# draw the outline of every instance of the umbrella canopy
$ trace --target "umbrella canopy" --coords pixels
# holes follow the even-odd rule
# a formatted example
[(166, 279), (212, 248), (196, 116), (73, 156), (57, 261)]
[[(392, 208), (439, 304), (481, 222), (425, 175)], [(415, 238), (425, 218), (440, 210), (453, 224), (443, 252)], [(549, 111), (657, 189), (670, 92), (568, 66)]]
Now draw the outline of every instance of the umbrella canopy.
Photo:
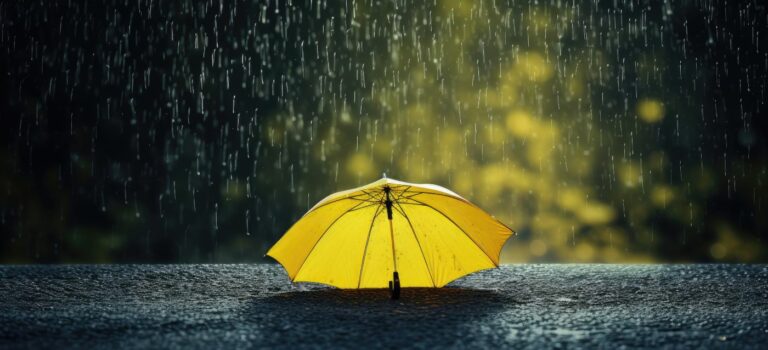
[(498, 266), (501, 248), (514, 231), (459, 195), (443, 187), (430, 184), (415, 184), (384, 178), (364, 186), (333, 194), (320, 201), (295, 223), (267, 253), (284, 267), (292, 281), (321, 283), (343, 288), (386, 288), (394, 272), (399, 272), (400, 284), (404, 287), (441, 287), (458, 278), (470, 273)]

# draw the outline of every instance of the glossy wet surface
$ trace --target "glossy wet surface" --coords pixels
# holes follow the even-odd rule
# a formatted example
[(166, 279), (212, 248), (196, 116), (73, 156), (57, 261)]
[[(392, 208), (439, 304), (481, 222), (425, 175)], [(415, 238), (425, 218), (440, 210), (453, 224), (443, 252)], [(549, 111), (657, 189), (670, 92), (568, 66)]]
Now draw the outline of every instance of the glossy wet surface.
[(331, 347), (403, 347), (587, 347), (697, 347), (760, 348), (768, 342), (768, 265), (512, 265), (475, 274), (441, 289), (404, 289), (400, 301), (390, 301), (385, 290), (343, 291), (318, 286), (292, 285), (278, 265), (80, 265), (76, 266), (1, 266), (0, 276), (0, 348), (136, 348)]

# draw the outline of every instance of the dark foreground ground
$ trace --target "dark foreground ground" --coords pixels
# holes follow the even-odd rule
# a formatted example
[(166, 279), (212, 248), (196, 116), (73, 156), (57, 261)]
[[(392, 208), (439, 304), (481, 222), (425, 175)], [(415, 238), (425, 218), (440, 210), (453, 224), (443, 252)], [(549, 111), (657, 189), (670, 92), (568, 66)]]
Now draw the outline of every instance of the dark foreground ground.
[(766, 348), (768, 341), (768, 265), (514, 265), (475, 274), (452, 284), (449, 288), (405, 290), (401, 301), (389, 301), (387, 291), (344, 291), (315, 286), (292, 285), (278, 265), (84, 265), (76, 266), (0, 266), (0, 348), (137, 348), (348, 347), (374, 346), (379, 347), (554, 347), (615, 348), (619, 347)]

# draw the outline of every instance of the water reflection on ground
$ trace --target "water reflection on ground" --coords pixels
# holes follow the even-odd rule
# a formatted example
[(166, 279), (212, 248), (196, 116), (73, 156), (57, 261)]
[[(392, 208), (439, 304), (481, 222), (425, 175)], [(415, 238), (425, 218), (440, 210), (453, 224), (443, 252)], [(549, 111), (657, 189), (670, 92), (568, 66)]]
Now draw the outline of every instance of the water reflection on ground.
[(337, 345), (384, 345), (397, 347), (421, 344), (432, 344), (453, 345), (457, 340), (456, 334), (478, 334), (473, 328), (488, 316), (503, 309), (507, 309), (517, 303), (513, 298), (491, 290), (448, 288), (438, 289), (417, 288), (402, 290), (401, 300), (390, 300), (388, 290), (348, 290), (326, 289), (280, 293), (266, 298), (253, 300), (245, 318), (256, 323), (259, 330), (276, 337), (285, 336), (302, 337), (309, 343), (330, 341)]

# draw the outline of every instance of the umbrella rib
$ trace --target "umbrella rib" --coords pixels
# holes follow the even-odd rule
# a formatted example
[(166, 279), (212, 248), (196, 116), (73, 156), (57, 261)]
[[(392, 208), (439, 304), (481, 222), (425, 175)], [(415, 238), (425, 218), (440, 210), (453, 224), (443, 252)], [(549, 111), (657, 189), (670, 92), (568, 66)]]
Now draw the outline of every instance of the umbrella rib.
[[(498, 267), (498, 264), (491, 257), (483, 248), (483, 247), (478, 244), (473, 237), (468, 234), (465, 230), (452, 219), (444, 213), (436, 208), (426, 203), (411, 198), (411, 200), (415, 201), (432, 209), (444, 217), (452, 223), (472, 241), (485, 255), (491, 261), (494, 266)], [(404, 203), (407, 204), (409, 203)]]
[(377, 201), (363, 201), (363, 203), (368, 203), (368, 204), (356, 208), (351, 211), (353, 211), (365, 209), (373, 206), (380, 205), (381, 203)]
[[(419, 201), (411, 197), (421, 194), (441, 196), (459, 201), (470, 205), (484, 212), (484, 210), (475, 204), (465, 199), (452, 196), (447, 194), (431, 192), (415, 191), (410, 192), (415, 194), (405, 198), (417, 201)], [(504, 223), (489, 214), (488, 215), (493, 219), (513, 233), (517, 233)], [(424, 202), (419, 202), (422, 203)]]
[(420, 194), (424, 194), (428, 192), (421, 192), (409, 191), (407, 195), (405, 194), (400, 196), (400, 198), (408, 199)]
[[(404, 217), (405, 215), (402, 207), (393, 207), (394, 210), (399, 213), (403, 215)], [(395, 201), (393, 201), (393, 203), (398, 203)]]
[[(354, 200), (361, 201), (360, 199), (354, 198), (357, 196), (349, 196), (351, 197), (346, 197), (338, 198), (322, 204), (318, 206), (311, 208), (310, 211), (315, 211), (328, 205), (336, 203), (345, 200)], [(310, 212), (308, 210), (308, 212), (303, 215), (305, 215)]]
[(292, 280), (293, 281), (298, 274), (299, 274), (305, 263), (316, 247), (318, 243), (322, 240), (324, 236), (337, 221), (342, 217), (351, 211), (365, 202), (361, 202), (346, 210), (332, 221), (330, 225), (326, 228), (310, 250), (308, 252), (298, 269), (296, 270), (296, 274)]
[(451, 198), (470, 204), (474, 205), (474, 204), (465, 199), (456, 197), (456, 196), (451, 195), (443, 193), (436, 192), (418, 191), (410, 191), (408, 192), (413, 194), (410, 197), (421, 194), (436, 195), (443, 196)]
[(377, 192), (370, 192), (362, 191), (370, 198), (366, 199), (373, 202), (378, 201), (383, 201), (384, 199), (384, 193), (383, 191)]
[(377, 217), (381, 212), (381, 202), (376, 209), (369, 228), (368, 235), (362, 256), (357, 287), (359, 289), (361, 284), (362, 274), (364, 269), (365, 259), (367, 252), (368, 245), (370, 238), (373, 226)]
[(364, 193), (361, 193), (350, 195), (340, 198), (334, 199), (315, 207), (314, 207), (309, 211), (314, 211), (331, 204), (339, 202), (345, 200), (353, 200), (365, 202), (373, 202), (368, 198), (376, 199), (368, 193), (363, 190), (360, 191)]
[(377, 201), (375, 197), (374, 197), (370, 194), (366, 192), (365, 193), (364, 195), (355, 196), (353, 199), (361, 201), (370, 202), (375, 202)]
[(362, 193), (368, 196), (367, 200), (368, 199), (375, 199), (373, 195), (365, 190), (361, 190)]
[(427, 270), (430, 277), (431, 282), (433, 283), (433, 287), (437, 287), (435, 281), (428, 263), (421, 244), (419, 239), (415, 232), (415, 230), (409, 218), (405, 213), (405, 209), (401, 207), (399, 203), (395, 202), (400, 209), (400, 211), (406, 219), (413, 234), (416, 240), (418, 245)]
[(402, 203), (400, 204), (416, 205), (421, 206), (425, 206), (425, 205), (418, 203), (412, 202), (410, 202), (408, 201), (413, 199), (409, 198), (404, 198), (398, 202)]
[(375, 193), (364, 190), (359, 191), (363, 193), (360, 193), (353, 195), (335, 199), (312, 208), (311, 211), (314, 211), (331, 204), (336, 203), (340, 201), (347, 200), (354, 200), (363, 202), (374, 203), (383, 199), (383, 196), (376, 196)]
[(407, 186), (407, 187), (395, 195), (398, 196), (394, 199), (397, 200), (403, 196), (405, 192), (406, 192), (413, 186)]

